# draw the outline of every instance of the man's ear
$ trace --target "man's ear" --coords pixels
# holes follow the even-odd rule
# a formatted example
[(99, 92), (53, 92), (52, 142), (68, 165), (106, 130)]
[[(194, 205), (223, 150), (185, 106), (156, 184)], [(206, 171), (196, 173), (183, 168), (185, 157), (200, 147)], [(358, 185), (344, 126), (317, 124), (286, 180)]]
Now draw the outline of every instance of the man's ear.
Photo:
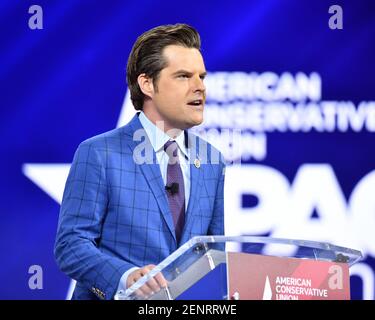
[(143, 93), (144, 94), (149, 97), (152, 98), (154, 94), (154, 88), (152, 79), (145, 74), (143, 73), (139, 75), (137, 79), (140, 89)]

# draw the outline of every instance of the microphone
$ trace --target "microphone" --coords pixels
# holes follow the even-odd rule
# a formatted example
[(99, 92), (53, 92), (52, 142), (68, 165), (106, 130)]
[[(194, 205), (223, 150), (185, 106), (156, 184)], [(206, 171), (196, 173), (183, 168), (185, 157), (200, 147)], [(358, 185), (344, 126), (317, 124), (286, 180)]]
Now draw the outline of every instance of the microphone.
[(165, 186), (165, 190), (169, 192), (172, 195), (176, 194), (177, 192), (178, 194), (179, 188), (179, 184), (177, 183), (171, 183), (168, 187), (168, 185)]

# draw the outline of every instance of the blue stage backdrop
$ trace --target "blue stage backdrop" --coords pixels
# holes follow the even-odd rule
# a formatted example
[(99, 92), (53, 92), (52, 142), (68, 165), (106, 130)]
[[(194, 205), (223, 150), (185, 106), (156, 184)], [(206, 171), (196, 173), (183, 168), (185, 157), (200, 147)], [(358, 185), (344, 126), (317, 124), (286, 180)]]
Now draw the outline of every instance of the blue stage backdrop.
[[(58, 0), (54, 1), (4, 1), (0, 1), (0, 104), (1, 167), (0, 202), (1, 299), (66, 299), (71, 280), (59, 271), (52, 255), (60, 203), (67, 173), (75, 150), (80, 142), (90, 137), (124, 124), (134, 112), (129, 99), (125, 73), (127, 58), (135, 39), (144, 31), (160, 24), (189, 23), (199, 30), (202, 40), (202, 50), (209, 73), (206, 82), (208, 97), (205, 113), (205, 121), (197, 130), (220, 148), (233, 164), (228, 166), (225, 197), (226, 233), (232, 235), (245, 234), (324, 241), (361, 250), (365, 258), (351, 269), (352, 299), (374, 299), (375, 241), (375, 1), (296, 1), (292, 0), (226, 1), (97, 1)], [(38, 269), (43, 275), (42, 289), (33, 289), (31, 279)], [(342, 9), (342, 30), (337, 15), (335, 20), (328, 9), (335, 3)]]

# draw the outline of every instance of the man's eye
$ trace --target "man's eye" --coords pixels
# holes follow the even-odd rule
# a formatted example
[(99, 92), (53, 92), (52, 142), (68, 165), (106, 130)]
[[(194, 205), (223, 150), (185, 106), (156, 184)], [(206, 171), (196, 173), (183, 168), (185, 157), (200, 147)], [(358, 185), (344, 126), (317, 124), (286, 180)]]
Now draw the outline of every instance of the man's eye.
[(177, 76), (180, 78), (188, 78), (188, 75), (184, 74)]

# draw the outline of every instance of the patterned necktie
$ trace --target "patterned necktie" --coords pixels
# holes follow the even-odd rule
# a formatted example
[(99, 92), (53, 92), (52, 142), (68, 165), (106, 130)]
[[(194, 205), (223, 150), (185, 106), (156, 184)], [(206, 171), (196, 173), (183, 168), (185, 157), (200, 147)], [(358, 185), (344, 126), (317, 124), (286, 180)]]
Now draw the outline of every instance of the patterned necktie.
[(167, 193), (170, 211), (171, 211), (174, 223), (177, 243), (179, 243), (185, 220), (185, 195), (183, 175), (181, 169), (177, 152), (179, 147), (175, 141), (168, 141), (164, 146), (164, 150), (167, 154), (169, 158), (167, 170)]

